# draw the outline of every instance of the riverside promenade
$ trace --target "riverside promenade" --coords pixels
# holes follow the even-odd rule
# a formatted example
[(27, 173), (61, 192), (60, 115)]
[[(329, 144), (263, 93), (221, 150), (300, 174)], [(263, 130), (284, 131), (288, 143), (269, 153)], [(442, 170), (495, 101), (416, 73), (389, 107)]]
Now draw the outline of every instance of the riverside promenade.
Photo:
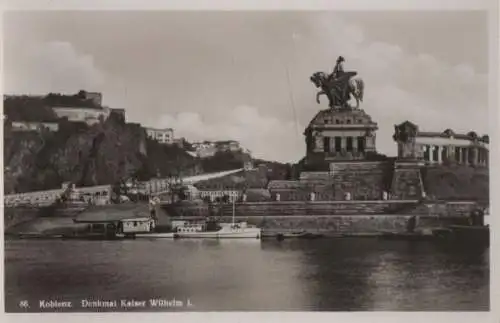
[[(52, 205), (67, 189), (63, 187), (59, 189), (21, 193), (4, 195), (4, 207), (42, 207)], [(91, 198), (99, 204), (105, 204), (110, 198), (112, 185), (99, 185), (101, 186), (81, 187), (76, 187), (72, 189), (72, 194), (76, 197), (86, 195)], [(182, 180), (173, 180), (170, 178), (161, 178), (138, 183), (139, 191), (144, 194), (148, 195), (157, 196), (168, 192), (170, 185), (180, 183)], [(239, 172), (243, 170), (243, 168), (220, 172), (201, 174), (183, 178), (182, 183), (186, 185), (191, 185), (197, 182), (225, 176)]]

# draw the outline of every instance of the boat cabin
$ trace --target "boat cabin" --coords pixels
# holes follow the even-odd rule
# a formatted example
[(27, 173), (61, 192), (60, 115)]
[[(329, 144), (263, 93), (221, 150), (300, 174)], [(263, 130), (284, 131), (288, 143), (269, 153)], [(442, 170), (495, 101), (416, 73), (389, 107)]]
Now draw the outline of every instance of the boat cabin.
[(192, 223), (194, 224), (189, 223), (185, 223), (184, 225), (177, 226), (175, 229), (176, 231), (181, 233), (192, 232), (200, 232), (204, 231), (204, 225), (199, 223)]
[(132, 218), (127, 218), (119, 220), (74, 220), (75, 223), (86, 224), (87, 226), (86, 230), (82, 233), (85, 235), (91, 235), (114, 236), (118, 234), (132, 235), (136, 233), (145, 233), (153, 231), (156, 225), (155, 220), (149, 217), (136, 217)]
[(121, 223), (121, 231), (126, 234), (131, 233), (141, 233), (153, 231), (155, 227), (155, 222), (152, 218), (142, 217), (143, 218), (138, 218), (124, 219), (120, 221)]

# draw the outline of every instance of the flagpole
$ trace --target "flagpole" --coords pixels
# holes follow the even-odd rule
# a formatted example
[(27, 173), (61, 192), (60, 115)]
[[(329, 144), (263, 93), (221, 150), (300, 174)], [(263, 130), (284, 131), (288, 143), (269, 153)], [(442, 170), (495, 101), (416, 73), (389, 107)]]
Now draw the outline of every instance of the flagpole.
[[(286, 74), (288, 89), (289, 98), (293, 114), (296, 131), (296, 138), (299, 139), (299, 129), (297, 116), (292, 87), (289, 59), (289, 58), (286, 57), (283, 61), (285, 66)], [(295, 39), (296, 37), (295, 33), (293, 33), (291, 39), (292, 37), (292, 44), (293, 42), (292, 50), (292, 54), (295, 58), (296, 43)]]

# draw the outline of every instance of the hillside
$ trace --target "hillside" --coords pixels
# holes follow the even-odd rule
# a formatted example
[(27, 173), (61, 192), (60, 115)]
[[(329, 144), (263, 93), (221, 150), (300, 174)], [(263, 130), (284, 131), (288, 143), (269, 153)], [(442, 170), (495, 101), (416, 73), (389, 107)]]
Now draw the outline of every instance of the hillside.
[[(59, 119), (45, 101), (50, 99), (61, 105), (72, 104), (75, 99), (92, 106), (92, 101), (83, 101), (77, 97), (71, 97), (69, 103), (62, 100), (63, 96), (54, 95), (43, 98), (23, 97), (4, 98), (4, 112), (7, 117), (4, 121), (4, 186), (5, 194), (60, 188), (63, 183), (68, 181), (80, 186), (116, 184), (130, 177), (143, 181), (156, 177), (177, 177), (242, 168), (244, 163), (251, 160), (251, 156), (243, 152), (219, 152), (210, 158), (198, 159), (185, 152), (191, 145), (185, 141), (183, 148), (176, 145), (163, 145), (148, 138), (140, 124), (126, 123), (121, 115), (113, 112), (106, 121), (89, 126), (84, 123), (70, 122), (66, 119)], [(47, 130), (38, 131), (12, 131), (10, 121), (50, 121), (59, 123), (59, 131), (51, 132)]]
[(298, 177), (298, 173), (295, 169), (297, 164), (290, 164), (273, 161), (268, 161), (260, 159), (256, 159), (253, 164), (256, 166), (262, 166), (266, 171), (266, 176), (268, 180), (290, 180)]
[(241, 151), (237, 151), (233, 152), (229, 151), (219, 151), (221, 152), (216, 152), (214, 156), (208, 158), (204, 158), (200, 160), (200, 164), (202, 169), (207, 173), (216, 172), (234, 169), (242, 168), (244, 163), (251, 160), (251, 156), (248, 154)]
[(4, 128), (4, 137), (5, 193), (22, 192), (59, 188), (63, 182), (70, 181), (80, 186), (88, 186), (110, 184), (114, 184), (128, 177), (133, 176), (146, 180), (156, 175), (167, 176), (181, 168), (186, 175), (194, 174), (199, 168), (192, 157), (179, 148), (166, 147), (147, 140), (144, 130), (138, 124), (126, 124), (120, 116), (112, 114), (105, 122), (90, 126), (60, 121), (60, 128), (58, 132), (13, 132), (7, 123)]

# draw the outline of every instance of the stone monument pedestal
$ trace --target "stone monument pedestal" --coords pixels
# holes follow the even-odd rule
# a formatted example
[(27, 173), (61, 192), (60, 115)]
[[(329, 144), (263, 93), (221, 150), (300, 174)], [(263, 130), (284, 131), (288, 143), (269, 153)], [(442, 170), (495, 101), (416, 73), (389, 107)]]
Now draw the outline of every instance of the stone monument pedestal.
[(369, 152), (376, 153), (376, 133), (378, 126), (364, 110), (360, 109), (326, 109), (318, 112), (306, 129), (304, 133), (306, 140), (307, 149), (306, 160), (306, 164), (320, 164), (324, 162), (364, 160)]

